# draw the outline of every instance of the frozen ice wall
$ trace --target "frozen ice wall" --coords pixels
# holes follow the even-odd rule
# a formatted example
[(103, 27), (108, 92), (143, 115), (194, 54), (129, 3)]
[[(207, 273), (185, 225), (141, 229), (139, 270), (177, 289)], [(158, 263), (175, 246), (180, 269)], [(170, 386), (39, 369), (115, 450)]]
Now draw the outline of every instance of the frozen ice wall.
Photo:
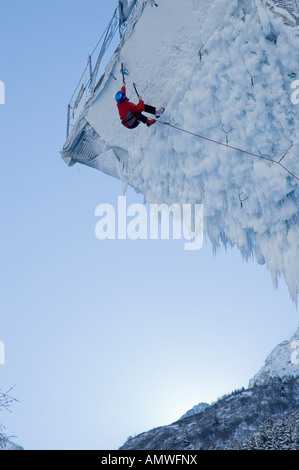
[(284, 277), (293, 300), (297, 301), (299, 281), (299, 190), (298, 181), (278, 165), (204, 140), (158, 123), (149, 128), (141, 124), (136, 130), (127, 130), (120, 123), (114, 97), (121, 85), (120, 65), (123, 61), (130, 74), (126, 78), (128, 95), (132, 101), (137, 100), (131, 83), (135, 82), (145, 102), (166, 108), (163, 120), (194, 133), (281, 162), (294, 174), (299, 175), (299, 137), (298, 121), (299, 105), (292, 100), (294, 81), (299, 75), (299, 48), (298, 27), (288, 23), (263, 0), (214, 0), (158, 0), (158, 7), (151, 7), (150, 2), (139, 2), (139, 18), (127, 30), (119, 47), (107, 65), (105, 77), (64, 147), (63, 156), (69, 164), (79, 161), (122, 179), (124, 190), (128, 184), (143, 193), (148, 203), (204, 203), (204, 230), (216, 250), (222, 244), (238, 247), (245, 260), (253, 255), (258, 263), (267, 265), (276, 286), (280, 276)]

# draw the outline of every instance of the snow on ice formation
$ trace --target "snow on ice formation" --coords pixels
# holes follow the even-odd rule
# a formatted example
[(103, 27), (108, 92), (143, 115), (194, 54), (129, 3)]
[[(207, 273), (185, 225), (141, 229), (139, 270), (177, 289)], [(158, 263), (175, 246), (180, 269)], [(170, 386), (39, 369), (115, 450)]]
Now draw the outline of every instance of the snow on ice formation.
[(147, 203), (204, 203), (204, 231), (216, 250), (220, 245), (237, 246), (245, 260), (252, 256), (270, 270), (275, 287), (280, 276), (284, 277), (293, 300), (297, 302), (299, 282), (299, 185), (298, 181), (278, 165), (195, 137), (158, 123), (148, 128), (141, 123), (136, 130), (128, 130), (121, 125), (114, 98), (121, 85), (120, 63), (124, 63), (130, 74), (126, 77), (128, 97), (136, 103), (136, 96), (132, 85), (135, 81), (146, 104), (167, 108), (162, 119), (186, 130), (277, 161), (281, 160), (290, 171), (299, 177), (299, 104), (292, 102), (294, 80), (299, 78), (299, 48), (298, 25), (292, 24), (276, 11), (282, 8), (277, 2), (257, 0), (230, 0), (226, 2), (219, 0), (158, 0), (158, 8), (151, 8), (150, 2), (138, 1), (145, 7), (137, 9), (138, 19), (129, 26), (107, 66), (105, 75), (93, 98), (88, 102), (82, 115), (65, 144), (62, 155), (68, 164), (79, 162), (90, 165), (120, 179), (124, 189), (130, 185), (143, 194)]

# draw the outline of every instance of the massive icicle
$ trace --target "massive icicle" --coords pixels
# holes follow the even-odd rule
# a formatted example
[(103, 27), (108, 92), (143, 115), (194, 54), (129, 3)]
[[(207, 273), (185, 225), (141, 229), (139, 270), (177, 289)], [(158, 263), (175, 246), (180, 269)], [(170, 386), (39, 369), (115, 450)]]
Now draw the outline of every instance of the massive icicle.
[(279, 2), (231, 0), (227, 3), (220, 0), (159, 0), (159, 8), (151, 8), (149, 2), (140, 0), (133, 19), (106, 69), (106, 73), (65, 145), (62, 154), (67, 163), (82, 162), (117, 177), (143, 193), (147, 202), (184, 203), (204, 203), (205, 231), (216, 249), (221, 244), (238, 246), (245, 259), (254, 255), (258, 263), (267, 265), (276, 286), (280, 274), (284, 276), (292, 298), (297, 300), (299, 283), (299, 191), (298, 182), (277, 165), (181, 133), (171, 128), (157, 124), (149, 129), (141, 124), (136, 130), (128, 130), (121, 126), (114, 99), (115, 94), (121, 86), (120, 63), (124, 62), (131, 74), (126, 78), (129, 98), (136, 99), (131, 82), (135, 81), (146, 103), (166, 108), (164, 119), (187, 130), (278, 160), (284, 156), (283, 162), (294, 173), (299, 174), (298, 156), (299, 152), (298, 105), (292, 103), (294, 73), (298, 76), (299, 50), (298, 28), (273, 11)]

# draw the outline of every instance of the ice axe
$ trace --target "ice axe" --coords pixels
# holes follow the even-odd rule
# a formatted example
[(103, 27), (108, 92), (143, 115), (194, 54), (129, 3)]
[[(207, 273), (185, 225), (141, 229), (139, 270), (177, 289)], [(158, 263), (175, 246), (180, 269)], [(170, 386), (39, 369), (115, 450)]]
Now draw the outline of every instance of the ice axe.
[(121, 63), (121, 70), (123, 81), (124, 83), (125, 81), (124, 70), (123, 63)]
[(137, 97), (141, 96), (139, 94), (135, 83), (133, 83), (133, 86), (135, 91), (137, 95)]
[(127, 69), (125, 68), (124, 67), (123, 61), (121, 64), (121, 68), (120, 71), (122, 75), (123, 82), (125, 82), (125, 75), (129, 75), (129, 73)]

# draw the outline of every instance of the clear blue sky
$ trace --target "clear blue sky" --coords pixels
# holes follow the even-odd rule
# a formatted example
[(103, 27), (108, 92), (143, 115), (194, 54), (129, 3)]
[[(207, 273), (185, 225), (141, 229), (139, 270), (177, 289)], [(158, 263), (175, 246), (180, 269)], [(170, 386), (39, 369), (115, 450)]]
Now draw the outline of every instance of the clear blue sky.
[[(95, 209), (100, 202), (115, 204), (123, 189), (119, 181), (84, 166), (66, 167), (59, 154), (65, 140), (66, 106), (85, 66), (88, 54), (92, 51), (108, 22), (118, 2), (109, 0), (0, 0), (0, 78), (6, 85), (6, 104), (0, 106), (1, 206), (1, 308), (0, 339), (6, 346), (6, 365), (0, 365), (0, 386), (3, 391), (15, 384), (14, 395), (21, 402), (13, 406), (12, 413), (0, 412), (0, 420), (6, 427), (7, 434), (17, 436), (13, 440), (28, 449), (116, 449), (129, 436), (175, 420), (200, 401), (210, 402), (233, 389), (245, 386), (263, 364), (266, 356), (277, 343), (290, 337), (298, 325), (298, 314), (282, 280), (275, 291), (267, 269), (251, 261), (245, 264), (237, 250), (221, 250), (214, 258), (209, 242), (198, 252), (184, 252), (183, 241), (99, 241), (95, 236)], [(128, 190), (128, 201), (142, 202), (143, 198)]]

